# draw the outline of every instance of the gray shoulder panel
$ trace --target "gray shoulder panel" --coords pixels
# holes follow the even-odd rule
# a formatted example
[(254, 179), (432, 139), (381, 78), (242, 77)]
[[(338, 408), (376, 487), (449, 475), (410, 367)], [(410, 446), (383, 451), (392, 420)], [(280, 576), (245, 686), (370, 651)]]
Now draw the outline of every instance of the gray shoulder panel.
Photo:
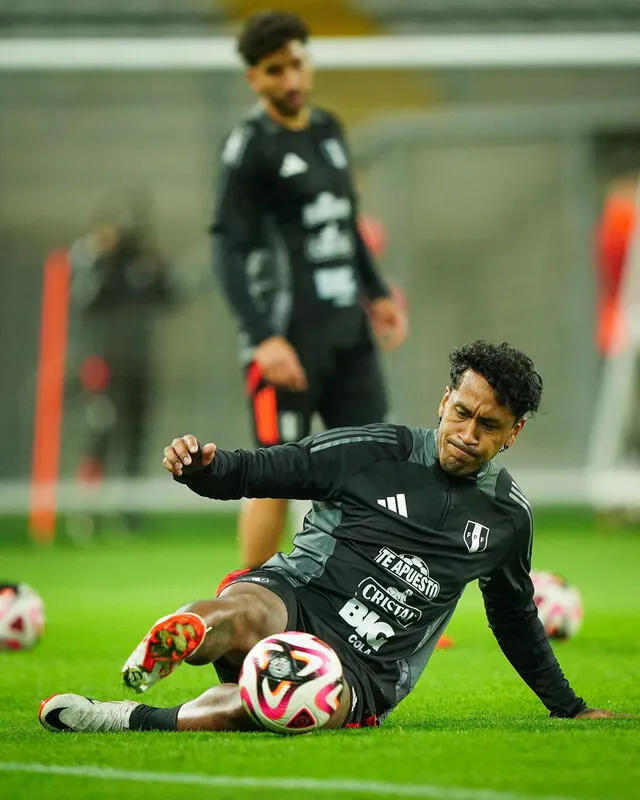
[(498, 462), (492, 460), (479, 471), (477, 478), (477, 487), (483, 492), (492, 498), (496, 498), (498, 478), (505, 468)]
[(413, 438), (413, 447), (409, 458), (409, 462), (416, 463), (426, 466), (430, 466), (436, 463), (437, 458), (436, 453), (436, 445), (435, 438), (437, 429), (433, 428), (429, 429), (407, 426)]
[(245, 118), (245, 119), (253, 121), (266, 134), (275, 134), (281, 132), (284, 128), (269, 116), (260, 102), (257, 102), (252, 108)]
[(533, 534), (534, 524), (533, 513), (530, 502), (511, 475), (505, 469), (504, 474), (507, 479), (508, 477), (507, 486), (509, 500), (517, 505), (522, 516), (523, 512), (527, 521), (530, 534)]
[(516, 516), (522, 520), (529, 532), (533, 532), (534, 523), (531, 505), (529, 501), (506, 468), (498, 462), (492, 461), (478, 474), (477, 487), (492, 498), (508, 505)]
[(323, 574), (327, 561), (335, 549), (336, 541), (333, 532), (340, 525), (342, 518), (342, 510), (336, 502), (313, 502), (311, 511), (305, 517), (303, 528), (294, 538), (294, 548), (290, 554), (278, 553), (264, 565), (283, 570), (294, 584), (302, 585)]
[(223, 164), (227, 167), (234, 169), (240, 166), (244, 159), (245, 153), (250, 142), (255, 132), (255, 127), (243, 121), (235, 127), (228, 136), (223, 148), (221, 158)]
[(398, 427), (392, 424), (382, 423), (374, 423), (364, 426), (336, 428), (317, 434), (314, 438), (310, 453), (312, 453), (332, 447), (361, 442), (375, 442), (391, 445), (398, 444)]

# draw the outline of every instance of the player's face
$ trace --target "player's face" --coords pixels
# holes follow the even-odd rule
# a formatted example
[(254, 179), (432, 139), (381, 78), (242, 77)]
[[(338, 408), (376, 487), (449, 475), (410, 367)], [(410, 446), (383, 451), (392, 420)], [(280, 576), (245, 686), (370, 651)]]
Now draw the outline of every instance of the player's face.
[(468, 475), (477, 471), (500, 451), (504, 445), (511, 446), (525, 423), (524, 419), (516, 420), (512, 410), (498, 403), (493, 389), (483, 376), (472, 370), (467, 370), (463, 375), (457, 388), (447, 387), (439, 407), (440, 423), (437, 436), (438, 456), (441, 467), (448, 473), (460, 476)]
[(313, 71), (307, 51), (303, 43), (296, 40), (288, 43), (279, 50), (267, 56), (247, 71), (247, 77), (254, 91), (263, 97), (266, 102), (279, 114), (284, 117), (295, 117), (307, 107), (313, 81)]

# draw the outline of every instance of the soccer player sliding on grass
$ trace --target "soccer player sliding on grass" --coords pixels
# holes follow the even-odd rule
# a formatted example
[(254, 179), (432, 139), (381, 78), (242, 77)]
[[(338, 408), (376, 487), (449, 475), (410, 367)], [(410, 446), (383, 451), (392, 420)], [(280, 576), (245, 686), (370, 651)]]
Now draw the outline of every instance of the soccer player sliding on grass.
[(197, 601), (157, 621), (125, 663), (122, 673), (125, 685), (143, 693), (185, 661), (194, 665), (214, 664), (222, 684), (175, 708), (159, 708), (129, 701), (99, 702), (74, 694), (56, 694), (41, 704), (39, 719), (51, 731), (164, 730), (253, 730), (259, 728), (243, 709), (237, 680), (245, 655), (262, 638), (289, 630), (305, 631), (319, 637), (336, 651), (344, 667), (345, 689), (325, 728), (378, 726), (417, 683), (468, 582), (478, 579), (490, 626), (505, 656), (554, 717), (604, 718), (618, 715), (590, 707), (576, 695), (564, 676), (537, 615), (530, 576), (533, 523), (530, 504), (510, 474), (493, 459), (502, 450), (513, 445), (541, 399), (542, 381), (529, 357), (507, 345), (477, 341), (450, 353), (450, 380), (438, 407), (439, 425), (431, 429), (385, 424), (331, 430), (298, 442), (254, 451), (224, 451), (210, 443), (200, 447), (194, 435), (177, 438), (164, 450), (164, 468), (200, 496), (223, 499), (254, 497), (306, 498), (315, 502), (289, 554), (278, 553), (261, 567), (228, 582), (216, 598)]

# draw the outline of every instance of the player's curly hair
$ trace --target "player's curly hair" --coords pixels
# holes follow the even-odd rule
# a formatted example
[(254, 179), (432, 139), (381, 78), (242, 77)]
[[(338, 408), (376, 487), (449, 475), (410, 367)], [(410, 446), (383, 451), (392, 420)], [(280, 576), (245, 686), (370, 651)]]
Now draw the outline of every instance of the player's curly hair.
[(282, 12), (265, 12), (252, 15), (247, 19), (239, 36), (237, 50), (248, 66), (254, 66), (264, 58), (275, 52), (290, 42), (297, 40), (305, 43), (309, 37), (309, 31), (304, 21), (296, 15)]
[(543, 384), (540, 374), (536, 371), (532, 360), (522, 352), (510, 346), (505, 342), (498, 345), (489, 343), (480, 339), (451, 352), (449, 358), (451, 366), (450, 377), (451, 388), (457, 388), (466, 370), (470, 369), (482, 375), (494, 389), (498, 402), (512, 411), (518, 420), (538, 410), (541, 399)]

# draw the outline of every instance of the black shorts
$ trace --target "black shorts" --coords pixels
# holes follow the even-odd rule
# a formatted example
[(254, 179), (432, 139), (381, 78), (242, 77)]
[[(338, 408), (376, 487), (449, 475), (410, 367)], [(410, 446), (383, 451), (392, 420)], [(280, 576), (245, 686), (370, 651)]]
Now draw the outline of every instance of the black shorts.
[(387, 396), (376, 350), (368, 339), (358, 344), (347, 347), (329, 347), (318, 345), (314, 348), (297, 348), (300, 359), (306, 371), (309, 385), (305, 392), (295, 392), (266, 383), (257, 364), (253, 361), (246, 369), (245, 380), (255, 441), (257, 446), (268, 446), (299, 440), (309, 435), (314, 414), (318, 414), (326, 428), (364, 425), (384, 421), (387, 413)]
[[(287, 630), (301, 631), (315, 635), (322, 640), (326, 640), (323, 631), (324, 626), (307, 610), (302, 608), (294, 586), (277, 570), (259, 568), (233, 578), (229, 582), (225, 582), (224, 589), (229, 585), (241, 582), (257, 583), (277, 595), (283, 600), (288, 613)], [(376, 708), (375, 697), (372, 685), (372, 677), (364, 667), (347, 651), (342, 650), (333, 644), (341, 661), (345, 678), (351, 693), (351, 709), (342, 727), (347, 728), (376, 727), (380, 724)], [(238, 682), (239, 670), (217, 663), (213, 663), (221, 683)]]

